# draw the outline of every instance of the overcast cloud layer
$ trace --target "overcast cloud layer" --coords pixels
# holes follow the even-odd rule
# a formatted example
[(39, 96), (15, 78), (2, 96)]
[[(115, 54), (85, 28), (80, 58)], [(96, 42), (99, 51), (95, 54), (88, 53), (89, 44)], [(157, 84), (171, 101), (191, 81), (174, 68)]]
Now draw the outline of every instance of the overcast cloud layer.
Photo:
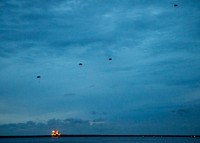
[[(200, 86), (200, 0), (150, 0), (126, 0), (122, 1), (116, 0), (6, 0), (0, 0), (0, 126), (0, 135), (9, 134), (38, 134), (37, 129), (41, 129), (40, 134), (49, 134), (52, 128), (58, 128), (64, 133), (78, 133), (139, 134), (200, 134)], [(174, 7), (175, 2), (178, 6)]]

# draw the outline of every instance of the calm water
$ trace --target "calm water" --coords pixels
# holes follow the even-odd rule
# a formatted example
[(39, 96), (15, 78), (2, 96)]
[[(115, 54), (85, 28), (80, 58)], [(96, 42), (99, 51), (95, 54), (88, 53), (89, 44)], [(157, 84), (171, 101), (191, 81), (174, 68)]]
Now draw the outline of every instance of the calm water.
[(64, 138), (8, 138), (0, 139), (0, 143), (200, 143), (200, 138), (164, 138), (166, 137), (161, 138), (157, 138), (149, 137), (151, 138), (145, 137), (146, 138), (138, 137), (108, 137), (110, 138), (95, 137), (81, 138), (83, 137), (75, 138), (66, 138), (62, 137)]

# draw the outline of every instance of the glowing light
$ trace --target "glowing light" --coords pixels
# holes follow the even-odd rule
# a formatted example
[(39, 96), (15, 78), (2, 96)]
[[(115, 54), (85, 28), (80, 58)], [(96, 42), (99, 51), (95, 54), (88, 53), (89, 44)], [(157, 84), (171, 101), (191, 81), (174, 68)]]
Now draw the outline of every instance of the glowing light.
[(52, 130), (51, 136), (54, 137), (59, 137), (60, 135), (60, 134), (58, 130)]

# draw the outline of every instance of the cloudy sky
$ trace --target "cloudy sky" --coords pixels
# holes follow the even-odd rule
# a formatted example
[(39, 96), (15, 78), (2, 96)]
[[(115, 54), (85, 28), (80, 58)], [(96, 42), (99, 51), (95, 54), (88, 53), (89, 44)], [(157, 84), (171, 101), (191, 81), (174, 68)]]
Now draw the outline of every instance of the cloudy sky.
[[(10, 134), (14, 135), (25, 134), (49, 134), (53, 128), (59, 129), (62, 134), (82, 134), (86, 133), (99, 134), (200, 134), (200, 86), (200, 0), (194, 0), (100, 0), (0, 0), (0, 126), (0, 135)], [(173, 4), (178, 4), (177, 8)]]

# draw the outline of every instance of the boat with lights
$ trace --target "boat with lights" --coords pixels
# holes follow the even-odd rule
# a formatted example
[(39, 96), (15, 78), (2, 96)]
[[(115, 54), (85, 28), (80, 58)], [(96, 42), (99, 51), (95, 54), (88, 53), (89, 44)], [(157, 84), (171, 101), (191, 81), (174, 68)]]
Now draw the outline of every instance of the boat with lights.
[(51, 136), (54, 137), (60, 137), (60, 134), (58, 130), (52, 130)]

